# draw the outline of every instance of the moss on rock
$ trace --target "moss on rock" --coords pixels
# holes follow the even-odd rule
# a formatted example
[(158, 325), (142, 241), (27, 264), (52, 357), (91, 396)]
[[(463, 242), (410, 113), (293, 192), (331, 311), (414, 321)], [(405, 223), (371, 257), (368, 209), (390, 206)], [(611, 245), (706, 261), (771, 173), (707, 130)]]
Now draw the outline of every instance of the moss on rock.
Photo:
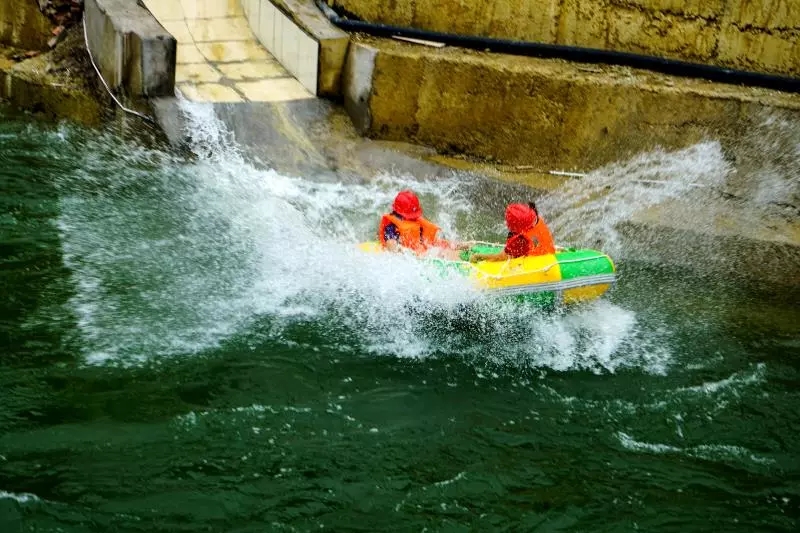
[(91, 66), (80, 32), (72, 28), (61, 44), (51, 51), (19, 62), (12, 58), (24, 55), (19, 49), (9, 48), (0, 48), (0, 97), (23, 109), (43, 114), (54, 119), (65, 118), (89, 125), (99, 125), (108, 111), (108, 97), (100, 91), (94, 81), (96, 76)]

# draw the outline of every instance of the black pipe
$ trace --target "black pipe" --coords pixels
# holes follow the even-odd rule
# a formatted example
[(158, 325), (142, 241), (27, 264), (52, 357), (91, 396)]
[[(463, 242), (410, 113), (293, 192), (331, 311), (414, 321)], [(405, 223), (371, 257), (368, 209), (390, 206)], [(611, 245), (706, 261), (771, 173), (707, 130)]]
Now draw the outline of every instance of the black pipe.
[(316, 0), (317, 5), (330, 21), (343, 30), (364, 33), (380, 37), (407, 37), (439, 42), (458, 47), (516, 55), (549, 58), (560, 58), (575, 62), (590, 63), (615, 64), (654, 71), (676, 76), (700, 78), (723, 83), (762, 87), (782, 91), (796, 93), (800, 92), (800, 78), (757, 73), (683, 61), (616, 51), (561, 45), (508, 40), (430, 31), (348, 19), (342, 17), (321, 0)]

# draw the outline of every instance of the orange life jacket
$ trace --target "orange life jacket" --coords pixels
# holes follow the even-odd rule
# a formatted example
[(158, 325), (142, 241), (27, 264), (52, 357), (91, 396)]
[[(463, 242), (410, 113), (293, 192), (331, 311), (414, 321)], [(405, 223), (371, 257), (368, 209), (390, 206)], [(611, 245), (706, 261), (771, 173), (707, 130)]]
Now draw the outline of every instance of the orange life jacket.
[(507, 244), (518, 236), (522, 236), (528, 243), (528, 255), (533, 256), (551, 254), (555, 253), (555, 247), (553, 238), (549, 229), (540, 217), (532, 228), (520, 234), (510, 234)]
[(435, 239), (440, 227), (421, 216), (418, 220), (405, 220), (393, 214), (384, 214), (381, 219), (378, 231), (378, 239), (382, 246), (386, 247), (385, 230), (389, 224), (393, 224), (397, 227), (400, 238), (399, 244), (416, 252), (423, 252), (432, 246), (439, 245), (443, 242)]

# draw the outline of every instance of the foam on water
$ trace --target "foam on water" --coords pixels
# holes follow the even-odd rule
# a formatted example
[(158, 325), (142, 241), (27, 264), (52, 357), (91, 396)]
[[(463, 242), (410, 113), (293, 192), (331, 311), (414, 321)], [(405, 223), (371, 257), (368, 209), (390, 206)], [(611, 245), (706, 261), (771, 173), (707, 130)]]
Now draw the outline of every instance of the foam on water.
[(703, 420), (707, 422), (731, 409), (738, 410), (748, 397), (761, 388), (766, 380), (766, 365), (759, 363), (715, 382), (710, 382), (697, 386), (649, 390), (644, 399), (634, 402), (618, 398), (607, 400), (596, 400), (570, 395), (566, 397), (547, 385), (539, 386), (538, 390), (554, 400), (571, 408), (589, 413), (606, 413), (609, 423), (617, 423), (622, 419), (636, 420), (641, 417), (650, 417), (656, 415), (674, 418), (678, 436), (683, 438), (681, 424), (691, 417)]
[(29, 493), (14, 493), (0, 490), (0, 499), (11, 499), (16, 501), (21, 504), (36, 502), (40, 500), (36, 495)]
[[(482, 207), (470, 202), (462, 176), (426, 182), (387, 174), (365, 183), (330, 183), (312, 176), (292, 177), (251, 166), (209, 105), (182, 102), (196, 159), (189, 161), (106, 137), (88, 143), (81, 166), (61, 179), (61, 215), (58, 222), (66, 265), (73, 271), (76, 291), (70, 305), (78, 318), (87, 362), (95, 364), (132, 364), (211, 349), (232, 336), (245, 331), (290, 344), (297, 342), (291, 329), (298, 324), (313, 324), (329, 345), (337, 349), (415, 358), (446, 354), (519, 367), (547, 367), (559, 370), (583, 369), (609, 373), (628, 366), (662, 374), (670, 366), (669, 333), (651, 331), (641, 325), (634, 313), (604, 300), (567, 315), (545, 315), (533, 309), (487, 299), (459, 276), (442, 279), (435, 268), (403, 255), (369, 255), (356, 250), (355, 242), (372, 238), (378, 215), (386, 209), (399, 189), (410, 187), (419, 193), (426, 209), (450, 237), (458, 237), (457, 222)], [(676, 156), (657, 154), (634, 164), (659, 168), (682, 164), (689, 153), (700, 159), (715, 147), (706, 144)], [(572, 238), (581, 240), (595, 236), (571, 226)], [(58, 135), (57, 142), (70, 143), (69, 135)]]
[(640, 441), (623, 432), (618, 432), (616, 436), (620, 443), (625, 449), (636, 452), (659, 454), (675, 454), (712, 461), (729, 462), (739, 462), (747, 460), (760, 465), (770, 465), (776, 463), (773, 459), (758, 455), (743, 447), (721, 444), (704, 444), (686, 448), (663, 444)]
[(716, 394), (723, 395), (728, 394), (735, 395), (743, 387), (762, 383), (765, 379), (766, 367), (763, 363), (759, 363), (749, 370), (735, 373), (727, 378), (711, 382), (706, 382), (700, 385), (696, 386), (682, 388), (677, 391), (683, 394)]

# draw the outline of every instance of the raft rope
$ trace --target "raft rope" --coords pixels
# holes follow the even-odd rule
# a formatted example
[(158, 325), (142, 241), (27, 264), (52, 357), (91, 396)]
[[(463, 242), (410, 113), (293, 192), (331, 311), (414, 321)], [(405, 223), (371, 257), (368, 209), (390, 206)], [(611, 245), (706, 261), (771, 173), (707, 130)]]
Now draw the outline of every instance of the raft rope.
[(84, 13), (82, 21), (85, 44), (91, 64), (101, 81), (106, 90), (116, 104), (124, 111), (139, 117), (153, 124), (156, 124), (156, 120), (151, 117), (131, 109), (125, 107), (117, 98), (113, 93), (102, 75), (94, 60), (88, 41), (88, 34), (86, 24), (86, 18)]

